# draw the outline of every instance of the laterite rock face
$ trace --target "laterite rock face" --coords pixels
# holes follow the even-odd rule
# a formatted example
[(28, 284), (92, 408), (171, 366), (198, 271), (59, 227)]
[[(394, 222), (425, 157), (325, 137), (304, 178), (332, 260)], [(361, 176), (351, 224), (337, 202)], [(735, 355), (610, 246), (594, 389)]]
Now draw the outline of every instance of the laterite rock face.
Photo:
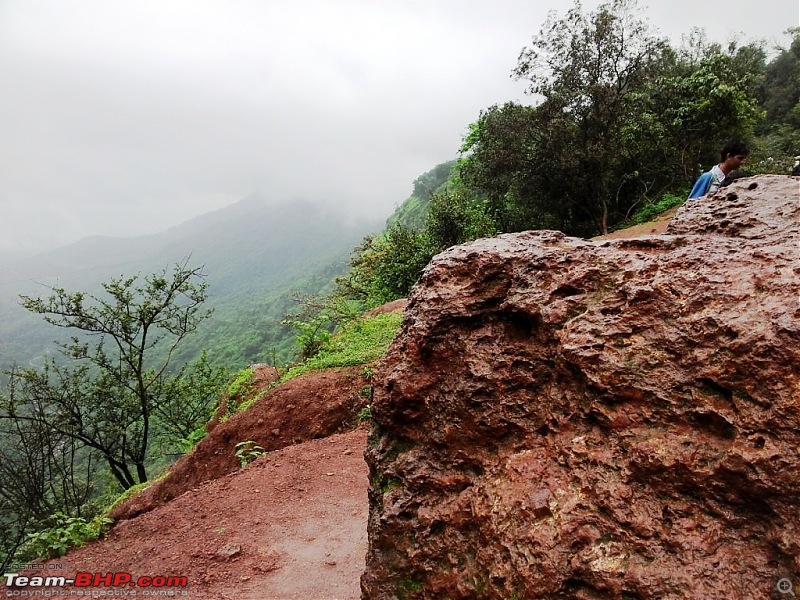
[(788, 577), (800, 586), (800, 210), (797, 178), (764, 176), (740, 180), (712, 196), (686, 203), (665, 235), (590, 243), (555, 232), (525, 232), (454, 247), (433, 259), (410, 299), (404, 323), (376, 376), (372, 431), (366, 455), (370, 468), (369, 550), (362, 585), (363, 598), (597, 599), (778, 598), (777, 580)]

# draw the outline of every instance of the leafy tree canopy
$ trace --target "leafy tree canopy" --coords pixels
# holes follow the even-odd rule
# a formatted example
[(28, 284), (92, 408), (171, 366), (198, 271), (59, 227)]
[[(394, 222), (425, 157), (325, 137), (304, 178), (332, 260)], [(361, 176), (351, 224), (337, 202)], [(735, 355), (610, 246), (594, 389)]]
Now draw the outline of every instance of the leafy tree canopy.
[[(15, 369), (10, 374), (9, 390), (0, 418), (35, 423), (43, 429), (77, 442), (101, 456), (123, 489), (148, 480), (146, 467), (155, 418), (160, 415), (164, 423), (176, 431), (192, 430), (196, 423), (178, 423), (180, 415), (194, 414), (184, 393), (199, 386), (179, 381), (186, 375), (184, 367), (175, 373), (170, 371), (171, 356), (176, 348), (210, 313), (202, 308), (207, 286), (200, 268), (191, 268), (184, 264), (175, 266), (171, 274), (165, 271), (145, 277), (143, 282), (138, 276), (116, 279), (102, 285), (107, 296), (101, 297), (55, 288), (48, 299), (23, 297), (23, 305), (30, 311), (43, 315), (49, 323), (75, 332), (70, 342), (59, 345), (68, 362), (49, 360), (43, 369)], [(204, 381), (218, 377), (207, 365), (204, 357), (194, 377)]]

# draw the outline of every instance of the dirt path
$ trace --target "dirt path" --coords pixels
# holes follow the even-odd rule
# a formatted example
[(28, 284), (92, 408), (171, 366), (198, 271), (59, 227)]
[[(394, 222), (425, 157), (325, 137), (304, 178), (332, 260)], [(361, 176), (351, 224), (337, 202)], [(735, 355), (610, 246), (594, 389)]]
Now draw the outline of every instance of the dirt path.
[[(176, 576), (188, 578), (188, 588), (175, 591), (177, 597), (252, 600), (300, 599), (309, 600), (355, 599), (360, 597), (359, 579), (363, 570), (367, 544), (367, 467), (363, 458), (367, 432), (363, 429), (288, 447), (260, 458), (246, 468), (188, 492), (161, 507), (116, 526), (101, 540), (68, 554), (61, 562), (65, 567), (60, 570), (47, 569), (46, 574), (72, 576), (77, 571), (94, 573), (127, 572), (134, 576)], [(108, 591), (145, 593), (145, 588), (125, 587)]]
[(629, 238), (650, 235), (657, 235), (664, 234), (670, 222), (677, 212), (680, 207), (674, 207), (660, 215), (652, 221), (643, 224), (612, 232), (604, 236), (598, 236), (591, 239), (596, 241), (623, 238)]

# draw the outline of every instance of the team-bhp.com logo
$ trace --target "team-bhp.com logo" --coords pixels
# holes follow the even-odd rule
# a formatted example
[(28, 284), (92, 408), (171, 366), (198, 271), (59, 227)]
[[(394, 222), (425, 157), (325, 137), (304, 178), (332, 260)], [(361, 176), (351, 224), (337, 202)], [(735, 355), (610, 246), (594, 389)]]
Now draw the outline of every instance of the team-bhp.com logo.
[(62, 587), (67, 586), (95, 588), (104, 587), (123, 587), (121, 586), (148, 588), (183, 588), (188, 586), (188, 577), (172, 576), (142, 576), (135, 579), (130, 573), (100, 573), (78, 572), (73, 579), (62, 576), (23, 576), (17, 573), (10, 573), (4, 574), (5, 584), (8, 588), (37, 587)]

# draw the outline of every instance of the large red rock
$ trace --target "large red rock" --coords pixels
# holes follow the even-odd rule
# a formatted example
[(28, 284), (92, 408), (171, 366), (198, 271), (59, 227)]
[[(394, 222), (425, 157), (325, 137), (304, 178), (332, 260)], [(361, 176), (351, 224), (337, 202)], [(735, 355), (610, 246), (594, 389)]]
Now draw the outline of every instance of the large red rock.
[(800, 589), (800, 213), (797, 178), (763, 176), (739, 181), (713, 197), (688, 202), (678, 213), (667, 235), (597, 242), (569, 238), (557, 232), (526, 232), (457, 246), (434, 258), (411, 296), (404, 322), (379, 371), (367, 459), (371, 469), (369, 547), (362, 587), (364, 598), (573, 598), (594, 599), (779, 598), (776, 583), (786, 577)]

